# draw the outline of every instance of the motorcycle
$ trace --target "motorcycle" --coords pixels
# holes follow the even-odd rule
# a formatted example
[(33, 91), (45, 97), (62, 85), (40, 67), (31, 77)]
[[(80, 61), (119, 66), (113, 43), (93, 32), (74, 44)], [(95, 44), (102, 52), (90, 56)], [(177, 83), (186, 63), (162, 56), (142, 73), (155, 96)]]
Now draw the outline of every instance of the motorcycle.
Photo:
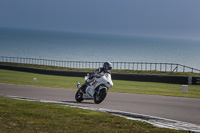
[(113, 84), (111, 77), (111, 74), (107, 73), (106, 73), (103, 75), (97, 76), (92, 79), (92, 81), (90, 81), (89, 76), (85, 76), (85, 81), (89, 82), (89, 83), (86, 88), (84, 93), (80, 88), (81, 86), (79, 82), (77, 82), (77, 86), (78, 90), (75, 95), (75, 98), (77, 102), (82, 102), (84, 100), (94, 100), (94, 103), (98, 104), (102, 102), (105, 98), (109, 89), (110, 88), (114, 85)]

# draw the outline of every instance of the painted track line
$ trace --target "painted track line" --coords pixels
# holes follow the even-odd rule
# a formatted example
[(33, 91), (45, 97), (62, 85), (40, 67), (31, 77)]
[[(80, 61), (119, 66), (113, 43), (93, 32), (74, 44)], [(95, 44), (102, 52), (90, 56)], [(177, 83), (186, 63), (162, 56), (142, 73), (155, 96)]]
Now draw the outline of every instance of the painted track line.
[(200, 132), (200, 125), (190, 123), (179, 121), (158, 117), (147, 115), (140, 114), (127, 112), (116, 110), (107, 109), (103, 108), (98, 108), (87, 106), (85, 106), (78, 104), (63, 102), (53, 101), (40, 99), (36, 99), (32, 98), (15, 96), (3, 95), (1, 96), (0, 94), (1, 97), (5, 97), (14, 99), (30, 101), (34, 101), (44, 103), (49, 103), (56, 104), (73, 107), (77, 107), (83, 109), (108, 113), (126, 118), (126, 119), (137, 120), (149, 123), (153, 125), (158, 127), (174, 129), (179, 130), (185, 130), (189, 131)]

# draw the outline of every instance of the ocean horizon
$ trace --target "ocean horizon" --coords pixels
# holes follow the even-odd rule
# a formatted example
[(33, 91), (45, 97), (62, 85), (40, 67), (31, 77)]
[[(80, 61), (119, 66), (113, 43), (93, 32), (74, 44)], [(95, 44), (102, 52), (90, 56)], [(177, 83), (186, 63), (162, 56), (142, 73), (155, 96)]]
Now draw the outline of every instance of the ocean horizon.
[(136, 36), (114, 35), (87, 33), (56, 31), (30, 30), (24, 29), (4, 28), (0, 28), (0, 56), (16, 57), (35, 58), (69, 61), (98, 61), (102, 62), (106, 61), (115, 62), (142, 62), (165, 63), (176, 63), (184, 65), (198, 69), (200, 69), (200, 40), (183, 39), (154, 37)]

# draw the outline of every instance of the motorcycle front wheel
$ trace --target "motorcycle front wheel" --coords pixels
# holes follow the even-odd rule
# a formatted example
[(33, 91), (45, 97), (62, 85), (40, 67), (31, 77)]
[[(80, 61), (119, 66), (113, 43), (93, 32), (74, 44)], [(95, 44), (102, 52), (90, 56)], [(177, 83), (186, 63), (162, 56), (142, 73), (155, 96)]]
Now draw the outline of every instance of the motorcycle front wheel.
[(83, 94), (80, 90), (79, 88), (77, 92), (76, 91), (75, 99), (77, 102), (81, 102), (85, 99), (83, 99)]
[(101, 103), (105, 98), (107, 94), (107, 92), (106, 88), (101, 89), (99, 92), (99, 90), (95, 92), (94, 97), (94, 102), (97, 104)]

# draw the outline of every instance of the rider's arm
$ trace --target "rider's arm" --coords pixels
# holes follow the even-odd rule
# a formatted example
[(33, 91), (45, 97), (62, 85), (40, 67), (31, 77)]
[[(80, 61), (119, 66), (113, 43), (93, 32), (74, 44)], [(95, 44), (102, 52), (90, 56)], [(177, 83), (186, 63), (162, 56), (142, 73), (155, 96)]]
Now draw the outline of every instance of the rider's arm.
[(89, 79), (92, 79), (94, 77), (102, 76), (101, 75), (102, 70), (103, 72), (103, 68), (99, 67), (101, 68), (99, 68), (91, 73), (89, 77)]

